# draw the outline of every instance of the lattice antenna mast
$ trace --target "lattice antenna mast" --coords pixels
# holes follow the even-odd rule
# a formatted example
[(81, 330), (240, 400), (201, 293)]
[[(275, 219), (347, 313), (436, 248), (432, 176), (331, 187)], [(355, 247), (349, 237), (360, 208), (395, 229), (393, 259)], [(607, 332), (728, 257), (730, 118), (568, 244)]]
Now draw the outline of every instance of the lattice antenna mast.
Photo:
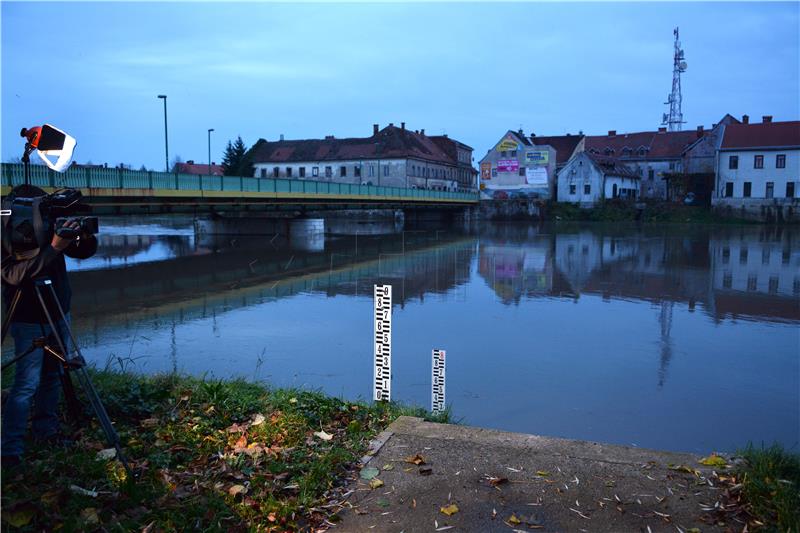
[(664, 105), (669, 105), (669, 113), (663, 113), (662, 125), (668, 125), (668, 131), (680, 131), (684, 122), (681, 107), (682, 106), (681, 83), (681, 73), (686, 71), (687, 65), (679, 38), (679, 28), (676, 27), (673, 32), (675, 37), (674, 46), (673, 78), (672, 85), (672, 90), (667, 99)]

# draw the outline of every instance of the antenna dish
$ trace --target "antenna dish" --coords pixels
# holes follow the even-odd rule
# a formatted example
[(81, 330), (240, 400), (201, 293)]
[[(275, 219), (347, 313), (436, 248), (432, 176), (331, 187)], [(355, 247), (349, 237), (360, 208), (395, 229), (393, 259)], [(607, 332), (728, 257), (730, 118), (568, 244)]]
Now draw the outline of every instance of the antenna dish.
[(683, 72), (684, 71), (687, 69), (687, 62), (683, 61), (681, 62), (680, 63), (680, 68)]

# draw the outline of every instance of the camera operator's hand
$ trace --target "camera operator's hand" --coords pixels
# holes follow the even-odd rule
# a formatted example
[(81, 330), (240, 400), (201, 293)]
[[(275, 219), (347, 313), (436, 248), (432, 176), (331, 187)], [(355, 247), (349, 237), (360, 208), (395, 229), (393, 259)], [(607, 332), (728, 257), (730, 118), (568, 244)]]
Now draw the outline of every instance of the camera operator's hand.
[(66, 249), (73, 241), (74, 237), (71, 238), (60, 236), (59, 231), (63, 229), (69, 230), (70, 231), (61, 233), (73, 233), (77, 234), (77, 232), (80, 228), (80, 224), (78, 220), (74, 219), (70, 219), (60, 228), (56, 232), (52, 238), (51, 245), (54, 249), (60, 252)]

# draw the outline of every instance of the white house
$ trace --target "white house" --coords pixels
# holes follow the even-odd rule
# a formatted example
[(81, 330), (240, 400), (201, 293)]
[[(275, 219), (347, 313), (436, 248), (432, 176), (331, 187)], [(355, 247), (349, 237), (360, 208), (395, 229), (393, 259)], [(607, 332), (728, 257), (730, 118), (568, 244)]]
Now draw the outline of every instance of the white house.
[(599, 156), (585, 151), (576, 154), (567, 162), (558, 174), (558, 191), (557, 201), (562, 202), (577, 203), (582, 207), (590, 207), (602, 200), (607, 199), (618, 198), (635, 200), (639, 195), (641, 178), (636, 171), (612, 158)]
[(771, 116), (764, 116), (761, 123), (749, 123), (731, 124), (725, 127), (717, 159), (716, 183), (712, 204), (715, 208), (747, 218), (786, 220), (798, 220), (800, 177), (800, 121), (773, 122)]

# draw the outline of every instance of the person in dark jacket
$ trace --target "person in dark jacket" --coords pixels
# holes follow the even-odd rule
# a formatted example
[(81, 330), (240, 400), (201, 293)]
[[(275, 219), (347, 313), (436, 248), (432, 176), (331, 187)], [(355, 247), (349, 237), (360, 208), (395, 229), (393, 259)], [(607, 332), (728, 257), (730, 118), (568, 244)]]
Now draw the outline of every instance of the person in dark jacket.
[[(29, 348), (35, 338), (57, 334), (66, 348), (72, 350), (67, 330), (71, 296), (64, 255), (80, 259), (91, 257), (97, 250), (97, 241), (94, 235), (81, 235), (73, 239), (61, 237), (50, 228), (46, 228), (38, 246), (28, 250), (15, 250), (11, 240), (10, 216), (4, 216), (2, 232), (2, 282), (5, 313), (10, 312), (9, 305), (16, 292), (21, 290), (22, 294), (10, 322), (10, 330), (14, 339), (15, 354), (20, 354)], [(18, 465), (23, 451), (28, 418), (33, 403), (33, 434), (40, 440), (54, 440), (59, 434), (58, 406), (61, 367), (53, 357), (45, 356), (43, 350), (37, 350), (20, 359), (15, 366), (15, 379), (3, 409), (0, 451), (3, 467)], [(34, 290), (33, 279), (46, 278), (50, 279), (65, 316), (62, 320), (48, 290), (43, 293), (51, 316), (56, 323), (56, 333), (50, 327)], [(19, 196), (34, 197), (46, 194), (41, 189), (30, 187), (22, 191), (15, 190)], [(78, 221), (71, 219), (64, 226), (79, 229)]]

